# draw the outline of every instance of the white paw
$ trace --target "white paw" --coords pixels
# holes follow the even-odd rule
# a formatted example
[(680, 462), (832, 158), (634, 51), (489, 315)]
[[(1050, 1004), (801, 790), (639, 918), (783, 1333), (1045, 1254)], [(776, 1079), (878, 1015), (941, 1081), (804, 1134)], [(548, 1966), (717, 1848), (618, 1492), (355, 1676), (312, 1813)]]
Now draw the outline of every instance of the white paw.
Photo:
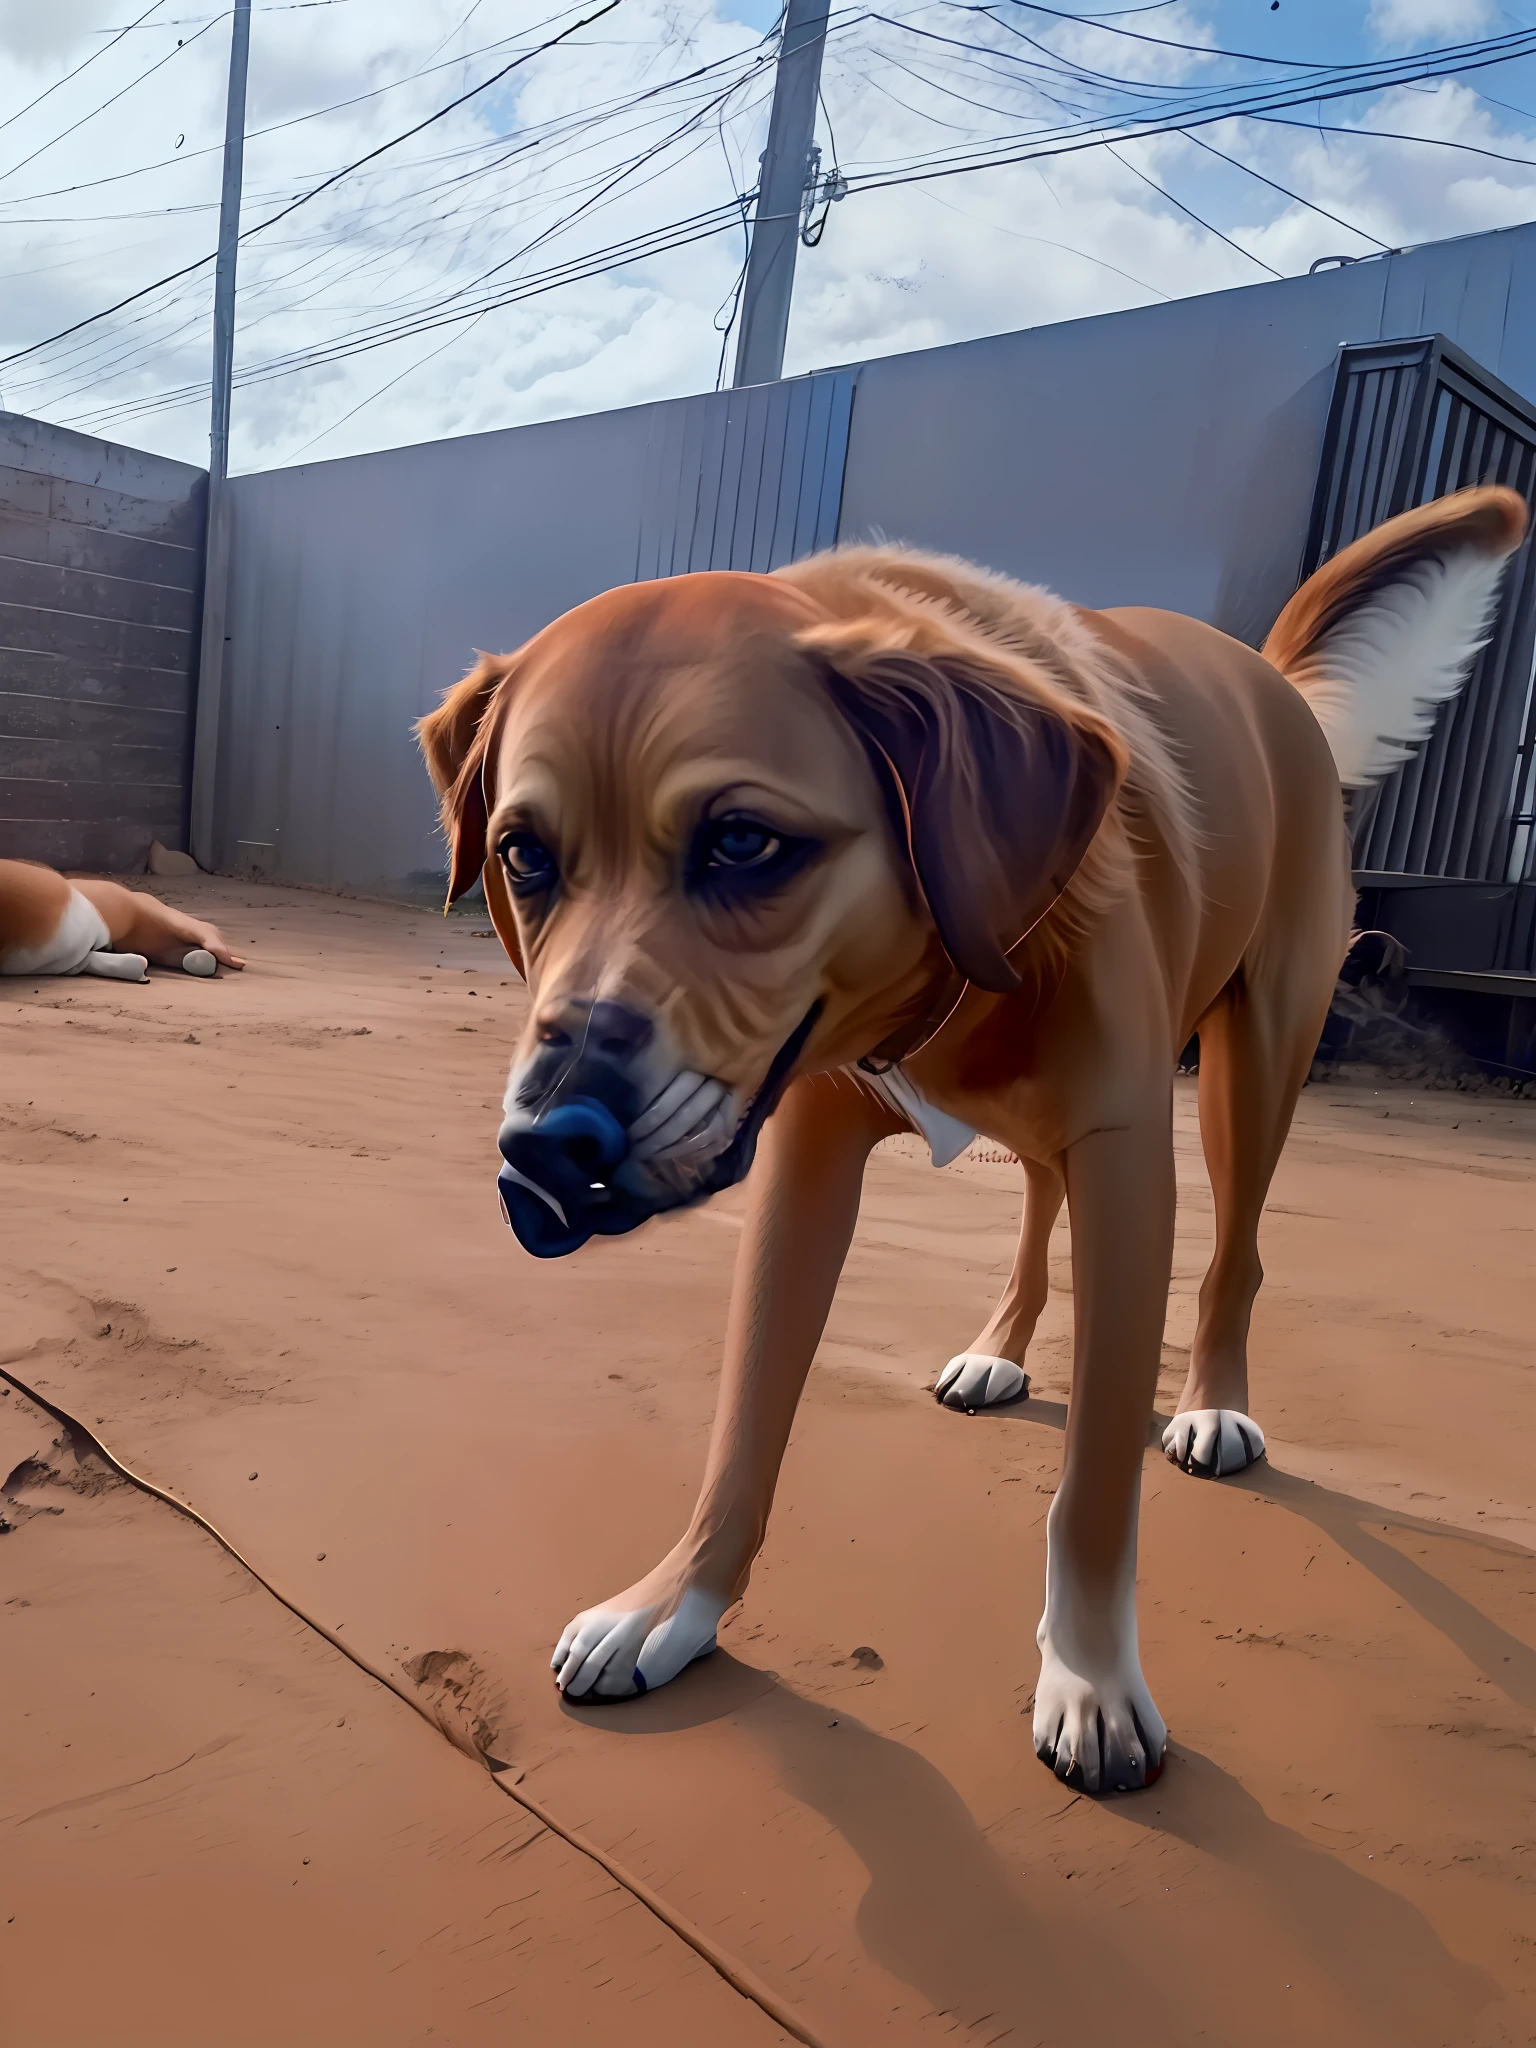
[(1178, 1414), (1165, 1430), (1161, 1443), (1169, 1460), (1194, 1476), (1219, 1477), (1237, 1473), (1265, 1455), (1265, 1438), (1259, 1426), (1243, 1412), (1225, 1409), (1201, 1409)]
[(103, 948), (90, 952), (83, 964), (83, 972), (102, 977), (134, 982), (148, 981), (148, 962), (145, 956), (135, 953), (116, 953)]
[(1076, 1668), (1054, 1650), (1043, 1622), (1040, 1639), (1042, 1663), (1034, 1710), (1033, 1737), (1037, 1756), (1065, 1783), (1094, 1795), (1140, 1789), (1161, 1774), (1168, 1732), (1142, 1677), (1134, 1645), (1093, 1674)]
[(952, 1358), (942, 1371), (934, 1387), (935, 1396), (944, 1406), (968, 1412), (1015, 1399), (1028, 1391), (1029, 1381), (1022, 1369), (1011, 1361), (981, 1353), (967, 1352)]
[(183, 958), (181, 964), (183, 971), (201, 977), (213, 976), (216, 972), (217, 962), (214, 955), (206, 949), (196, 948), (187, 953)]
[(672, 1680), (691, 1662), (715, 1649), (717, 1626), (730, 1602), (698, 1589), (688, 1589), (674, 1611), (657, 1621), (661, 1606), (654, 1604), (627, 1610), (600, 1606), (580, 1613), (564, 1630), (551, 1661), (558, 1687), (569, 1698), (621, 1699), (651, 1690)]

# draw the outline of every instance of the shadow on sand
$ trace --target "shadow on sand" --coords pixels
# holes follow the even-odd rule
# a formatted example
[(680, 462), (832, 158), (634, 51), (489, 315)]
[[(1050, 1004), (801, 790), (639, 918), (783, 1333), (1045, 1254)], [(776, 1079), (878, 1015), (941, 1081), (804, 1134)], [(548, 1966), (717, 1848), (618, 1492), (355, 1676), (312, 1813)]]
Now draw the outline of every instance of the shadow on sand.
[[(1212, 2041), (1286, 2039), (1285, 2030), (1225, 2028), (1259, 1985), (1266, 2001), (1283, 1993), (1283, 1971), (1324, 1984), (1334, 2011), (1348, 2011), (1350, 2043), (1389, 2048), (1451, 2040), (1498, 1991), (1487, 1974), (1452, 1957), (1418, 1907), (1270, 1818), (1238, 1781), (1201, 1753), (1173, 1744), (1168, 1771), (1152, 1791), (1105, 1803), (1101, 1810), (1126, 1832), (1123, 1861), (1145, 1836), (1188, 1846), (1221, 1866), (1216, 1915), (1201, 1910), (1203, 1952), (1194, 1975), (1166, 1967), (1167, 1915), (1139, 1921), (1133, 1907), (1100, 1903), (1091, 1882), (1075, 1887), (1056, 1870), (1018, 1864), (995, 1849), (948, 1778), (917, 1751), (719, 1651), (663, 1692), (612, 1709), (568, 1709), (573, 1718), (631, 1737), (678, 1731), (729, 1716), (768, 1755), (785, 1790), (835, 1828), (869, 1875), (855, 1921), (866, 1954), (979, 2039), (1079, 2044), (1120, 2039), (1132, 2010), (1140, 2043), (1183, 2048), (1203, 2022)], [(1169, 1876), (1211, 1897), (1211, 1886), (1179, 1859)], [(1021, 1727), (1020, 1768), (1034, 1768)]]
[[(1392, 1530), (1470, 1546), (1531, 1563), (1532, 1552), (1505, 1539), (1410, 1515), (1348, 1495), (1278, 1469), (1267, 1459), (1228, 1479), (1195, 1482), (1233, 1487), (1262, 1496), (1307, 1520), (1452, 1643), (1470, 1662), (1517, 1704), (1536, 1710), (1536, 1650), (1508, 1633), (1465, 1598), (1381, 1537)], [(1067, 1411), (1065, 1403), (1031, 1399), (989, 1412), (988, 1420), (1029, 1423), (1064, 1431)], [(1160, 1450), (1162, 1434), (1171, 1417), (1155, 1413), (1149, 1430), (1148, 1447)]]
[[(573, 1717), (631, 1737), (680, 1730), (729, 1717), (768, 1755), (784, 1788), (834, 1827), (869, 1874), (856, 1923), (865, 1952), (977, 2039), (1081, 2044), (1120, 2039), (1130, 2010), (1142, 2044), (1187, 2044), (1203, 2025), (1210, 2040), (1289, 2040), (1280, 2010), (1251, 2031), (1237, 2020), (1253, 1997), (1283, 1998), (1287, 1982), (1319, 1984), (1360, 2048), (1398, 2048), (1462, 2038), (1473, 2014), (1499, 1995), (1493, 1979), (1450, 1954), (1416, 1905), (1267, 1815), (1256, 1798), (1209, 1757), (1176, 1743), (1158, 1786), (1099, 1808), (1125, 1836), (1124, 1857), (1148, 1841), (1183, 1845), (1220, 1867), (1215, 1888), (1181, 1856), (1166, 1866), (1171, 1883), (1199, 1889), (1200, 1955), (1168, 1968), (1166, 1912), (1144, 1919), (1040, 1863), (1026, 1864), (995, 1849), (948, 1778), (914, 1748), (866, 1727), (842, 1707), (819, 1704), (721, 1650), (664, 1691), (614, 1709), (567, 1708)], [(1519, 1699), (1536, 1679), (1536, 1657), (1447, 1587), (1365, 1528), (1367, 1522), (1453, 1535), (1439, 1524), (1420, 1523), (1262, 1466), (1231, 1480), (1308, 1517)], [(1031, 1400), (997, 1417), (1061, 1428), (1064, 1406)], [(1090, 1856), (1104, 1887), (1104, 1873), (1102, 1831)], [(1021, 1726), (1020, 1769), (1033, 1767)]]

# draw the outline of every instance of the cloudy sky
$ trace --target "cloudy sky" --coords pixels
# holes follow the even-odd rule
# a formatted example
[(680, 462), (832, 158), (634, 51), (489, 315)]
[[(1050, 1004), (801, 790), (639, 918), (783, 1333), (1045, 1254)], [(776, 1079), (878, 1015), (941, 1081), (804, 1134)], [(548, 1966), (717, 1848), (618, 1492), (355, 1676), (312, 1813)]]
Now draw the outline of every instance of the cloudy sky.
[[(476, 431), (713, 387), (743, 256), (739, 195), (752, 186), (770, 96), (774, 0), (615, 0), (577, 0), (254, 0), (233, 441), (236, 470)], [(800, 261), (786, 367), (792, 371), (1305, 272), (1313, 262), (1536, 218), (1536, 57), (1352, 96), (1314, 97), (1318, 67), (1379, 62), (1536, 27), (1536, 0), (1141, 0), (868, 0), (834, 0), (817, 142), (852, 186)], [(0, 403), (194, 461), (205, 461), (212, 276), (230, 28), (226, 0), (0, 0), (0, 359)], [(1135, 135), (1237, 95), (1266, 112), (1175, 133)], [(1111, 148), (1080, 146), (1106, 120), (1123, 135)], [(466, 102), (405, 140), (408, 131), (471, 91)], [(961, 170), (976, 155), (1016, 160)]]

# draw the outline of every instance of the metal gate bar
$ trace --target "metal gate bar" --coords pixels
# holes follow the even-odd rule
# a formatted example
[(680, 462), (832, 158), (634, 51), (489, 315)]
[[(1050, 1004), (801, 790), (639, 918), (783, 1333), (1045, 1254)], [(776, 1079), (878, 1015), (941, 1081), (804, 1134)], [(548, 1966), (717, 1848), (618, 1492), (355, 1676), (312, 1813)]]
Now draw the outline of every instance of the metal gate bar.
[[(1439, 710), (1430, 739), (1357, 810), (1354, 826), (1355, 866), (1376, 876), (1394, 874), (1516, 884), (1529, 881), (1536, 869), (1536, 702), (1532, 687), (1536, 637), (1536, 554), (1529, 539), (1509, 572), (1494, 634), (1458, 699)], [(1350, 542), (1396, 513), (1476, 483), (1504, 482), (1536, 505), (1536, 410), (1441, 336), (1342, 348), (1301, 574), (1304, 578)]]

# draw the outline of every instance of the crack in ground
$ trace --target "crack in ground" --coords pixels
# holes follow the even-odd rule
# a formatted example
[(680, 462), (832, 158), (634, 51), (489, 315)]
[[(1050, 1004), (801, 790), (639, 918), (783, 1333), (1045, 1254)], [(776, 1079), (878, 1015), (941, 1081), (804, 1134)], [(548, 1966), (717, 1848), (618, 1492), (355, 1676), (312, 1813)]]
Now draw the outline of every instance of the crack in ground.
[(518, 1788), (511, 1766), (475, 1747), (444, 1724), (386, 1672), (312, 1616), (255, 1567), (215, 1525), (192, 1506), (129, 1467), (84, 1423), (2, 1366), (0, 1378), (62, 1426), (78, 1451), (82, 1444), (99, 1456), (120, 1478), (197, 1525), (299, 1621), (402, 1702), (459, 1751), (484, 1766), (497, 1787), (551, 1833), (604, 1870), (611, 1879), (672, 1931), (732, 1988), (805, 2048), (826, 2048), (826, 2044), (761, 1981), (596, 1844), (558, 1820), (546, 1807)]

